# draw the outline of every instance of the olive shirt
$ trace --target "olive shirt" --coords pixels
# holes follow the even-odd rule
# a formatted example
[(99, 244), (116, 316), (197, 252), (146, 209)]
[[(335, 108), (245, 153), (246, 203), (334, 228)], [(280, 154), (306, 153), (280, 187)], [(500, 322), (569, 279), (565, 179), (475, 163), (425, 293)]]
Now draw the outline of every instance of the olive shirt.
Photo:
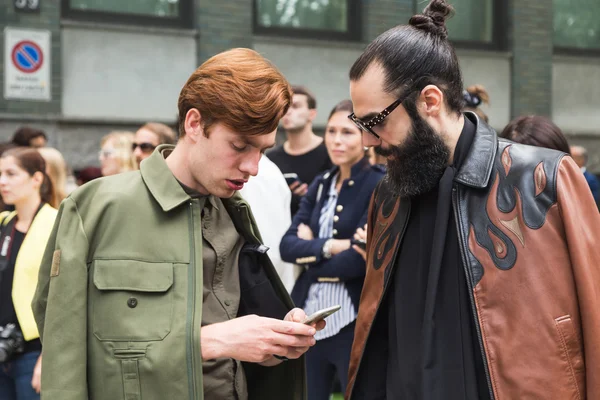
[[(226, 321), (236, 318), (240, 302), (240, 287), (238, 263), (240, 250), (245, 242), (236, 230), (220, 199), (209, 195), (209, 201), (205, 201), (202, 220), (203, 254), (203, 299), (202, 326)], [(245, 374), (241, 362), (233, 359), (222, 358), (214, 360), (203, 360), (204, 398), (208, 400), (215, 399), (235, 399), (244, 400), (248, 398)]]
[[(179, 181), (185, 192), (193, 198), (199, 199), (202, 219), (203, 296), (202, 326), (223, 322), (236, 318), (239, 309), (240, 299), (240, 288), (238, 264), (240, 251), (244, 243), (242, 236), (237, 231), (221, 200), (213, 195), (205, 196)], [(236, 398), (240, 400), (248, 399), (246, 378), (240, 361), (226, 358), (211, 360), (203, 360), (203, 366), (204, 399), (213, 399)]]

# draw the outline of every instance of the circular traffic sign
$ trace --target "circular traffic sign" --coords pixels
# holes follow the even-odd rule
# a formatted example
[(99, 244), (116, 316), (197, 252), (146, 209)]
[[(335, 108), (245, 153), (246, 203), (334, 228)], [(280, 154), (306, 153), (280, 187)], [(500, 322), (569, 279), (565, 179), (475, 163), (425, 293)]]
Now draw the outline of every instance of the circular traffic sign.
[(12, 50), (12, 61), (16, 68), (25, 73), (32, 73), (37, 71), (43, 64), (43, 53), (40, 47), (34, 42), (28, 40), (24, 40), (17, 43)]

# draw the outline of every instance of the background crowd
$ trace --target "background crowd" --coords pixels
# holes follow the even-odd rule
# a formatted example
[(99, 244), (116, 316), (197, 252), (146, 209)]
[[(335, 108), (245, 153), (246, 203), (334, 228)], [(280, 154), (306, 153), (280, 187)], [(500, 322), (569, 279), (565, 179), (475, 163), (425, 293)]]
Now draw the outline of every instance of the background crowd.
[[(260, 160), (258, 176), (252, 178), (242, 191), (243, 197), (250, 203), (269, 253), (282, 281), (296, 304), (308, 313), (340, 303), (344, 311), (334, 315), (328, 322), (326, 329), (316, 334), (317, 345), (307, 353), (309, 400), (328, 399), (332, 393), (346, 386), (349, 358), (365, 271), (363, 244), (368, 206), (372, 192), (386, 170), (384, 157), (363, 146), (361, 132), (347, 116), (353, 112), (352, 101), (344, 100), (332, 106), (324, 132), (321, 136), (313, 130), (317, 100), (306, 86), (293, 86), (293, 103), (279, 124), (286, 136), (285, 142), (271, 150)], [(47, 146), (48, 138), (44, 131), (28, 126), (20, 127), (12, 136), (11, 141), (0, 145), (0, 227), (0, 344), (0, 399), (36, 399), (40, 390), (41, 345), (29, 306), (37, 280), (37, 268), (61, 201), (79, 186), (91, 180), (135, 170), (159, 145), (177, 143), (176, 129), (158, 122), (147, 122), (135, 132), (117, 131), (109, 132), (98, 142), (99, 168), (93, 165), (74, 172), (58, 150)], [(585, 147), (571, 147), (559, 127), (546, 117), (528, 115), (516, 118), (505, 127), (500, 136), (515, 142), (558, 150), (571, 155), (584, 174), (596, 203), (600, 201), (599, 179), (585, 168), (588, 157)], [(474, 85), (463, 90), (466, 108), (488, 123), (488, 117), (480, 106), (492, 104), (485, 87)], [(306, 268), (315, 264), (321, 265), (318, 269)]]

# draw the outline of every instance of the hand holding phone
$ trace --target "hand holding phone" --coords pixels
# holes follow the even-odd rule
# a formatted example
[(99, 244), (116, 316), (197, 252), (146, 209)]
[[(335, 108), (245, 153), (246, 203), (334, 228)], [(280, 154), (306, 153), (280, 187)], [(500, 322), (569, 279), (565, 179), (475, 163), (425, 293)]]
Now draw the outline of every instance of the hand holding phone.
[(295, 173), (287, 173), (283, 174), (284, 177), (288, 186), (291, 186), (294, 182), (298, 182), (298, 185), (302, 184), (301, 183), (297, 174)]
[(362, 249), (362, 250), (366, 250), (366, 241), (363, 239), (358, 239), (355, 238), (351, 239), (351, 245), (355, 245)]
[(342, 308), (339, 304), (334, 306), (323, 309), (320, 310), (306, 317), (305, 321), (304, 319), (304, 324), (309, 325), (324, 319), (329, 316), (338, 311)]

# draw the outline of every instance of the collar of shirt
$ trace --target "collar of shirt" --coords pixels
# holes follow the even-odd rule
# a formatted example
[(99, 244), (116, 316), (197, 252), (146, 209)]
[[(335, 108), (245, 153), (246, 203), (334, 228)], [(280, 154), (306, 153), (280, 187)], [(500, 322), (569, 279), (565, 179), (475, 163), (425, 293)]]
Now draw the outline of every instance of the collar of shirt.
[[(190, 200), (192, 196), (190, 196), (175, 177), (165, 162), (165, 157), (176, 147), (173, 145), (160, 145), (155, 150), (151, 156), (141, 163), (140, 170), (142, 178), (152, 195), (160, 205), (165, 213)], [(216, 208), (216, 202), (213, 195), (208, 197), (211, 204)]]

